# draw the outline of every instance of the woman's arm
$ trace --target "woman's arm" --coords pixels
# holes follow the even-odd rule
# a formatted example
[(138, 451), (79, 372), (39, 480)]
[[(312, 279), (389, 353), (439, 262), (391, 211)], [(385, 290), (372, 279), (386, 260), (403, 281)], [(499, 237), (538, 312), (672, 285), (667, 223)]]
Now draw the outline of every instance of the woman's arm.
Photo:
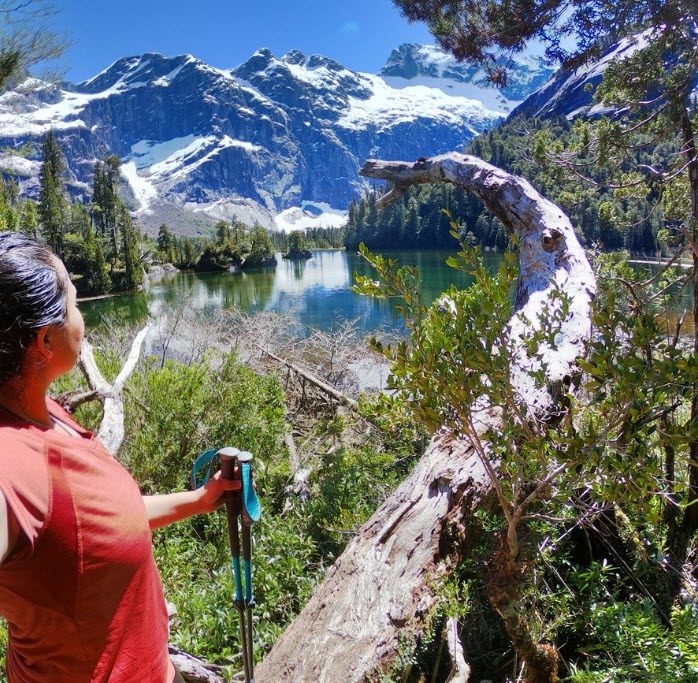
[(19, 538), (21, 531), (17, 520), (14, 514), (7, 504), (4, 494), (0, 490), (0, 563), (2, 563), (10, 554), (14, 548)]
[(217, 472), (205, 485), (196, 490), (167, 494), (143, 496), (149, 522), (151, 529), (156, 529), (195, 515), (209, 513), (219, 508), (224, 502), (223, 494), (227, 491), (239, 489), (241, 484), (239, 480), (225, 480), (221, 478), (221, 473)]

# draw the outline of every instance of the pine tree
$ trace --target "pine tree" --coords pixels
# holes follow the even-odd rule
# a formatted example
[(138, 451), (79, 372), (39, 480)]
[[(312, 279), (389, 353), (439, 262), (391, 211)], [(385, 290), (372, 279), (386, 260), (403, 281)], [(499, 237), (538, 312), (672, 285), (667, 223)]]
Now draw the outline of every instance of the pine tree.
[(274, 255), (274, 250), (272, 242), (267, 231), (262, 227), (256, 224), (251, 233), (251, 250), (249, 255), (245, 261), (244, 265), (248, 266), (259, 265)]
[(98, 161), (95, 166), (92, 205), (93, 219), (98, 228), (98, 235), (103, 236), (109, 236), (111, 240), (112, 254), (112, 263), (114, 264), (119, 255), (120, 247), (118, 219), (121, 203), (118, 194), (120, 171), (120, 160), (116, 155), (106, 156), (102, 162)]
[(27, 198), (22, 205), (19, 226), (19, 230), (30, 237), (37, 238), (37, 211), (35, 202)]
[(232, 237), (230, 226), (226, 221), (220, 220), (215, 224), (216, 242), (217, 246), (222, 246), (231, 241)]
[(173, 236), (167, 225), (164, 223), (160, 225), (157, 238), (158, 250), (167, 257), (170, 253), (173, 243)]
[(119, 203), (118, 208), (117, 220), (122, 238), (123, 260), (125, 269), (124, 280), (124, 287), (128, 290), (133, 290), (138, 288), (143, 282), (143, 271), (140, 262), (139, 244), (140, 236), (132, 221), (128, 210), (123, 204)]
[(187, 236), (184, 240), (183, 249), (183, 260), (185, 267), (189, 268), (193, 268), (196, 263), (196, 255), (193, 244)]
[(91, 207), (91, 215), (93, 222), (96, 227), (98, 236), (104, 237), (105, 232), (104, 227), (104, 221), (102, 215), (102, 205), (104, 201), (104, 182), (103, 165), (101, 161), (97, 161), (94, 168), (93, 185), (93, 193)]
[(42, 233), (47, 243), (59, 257), (63, 254), (63, 234), (65, 230), (67, 219), (67, 201), (64, 182), (65, 162), (54, 133), (50, 130), (45, 136), (42, 143), (42, 164), (40, 172), (40, 190), (38, 208), (39, 221), (42, 227)]
[(94, 266), (91, 270), (89, 277), (91, 291), (95, 294), (101, 294), (109, 292), (112, 284), (107, 263), (104, 255), (104, 251), (98, 241), (95, 241)]

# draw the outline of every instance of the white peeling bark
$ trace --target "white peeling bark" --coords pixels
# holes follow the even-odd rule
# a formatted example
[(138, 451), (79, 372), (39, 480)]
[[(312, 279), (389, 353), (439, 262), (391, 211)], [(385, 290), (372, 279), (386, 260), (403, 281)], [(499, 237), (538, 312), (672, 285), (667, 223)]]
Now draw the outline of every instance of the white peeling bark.
[(446, 628), (446, 637), (448, 648), (452, 663), (452, 669), (446, 683), (468, 683), (470, 676), (471, 670), (465, 659), (462, 646), (458, 634), (458, 621), (454, 618), (448, 618)]
[[(492, 504), (492, 485), (472, 443), (434, 439), (410, 476), (374, 514), (336, 562), (311, 600), (257, 669), (257, 680), (275, 682), (360, 683), (397, 654), (399, 634), (419, 625), (420, 616), (434, 603), (428, 580), (446, 569), (442, 559), (467, 554), (471, 514), (479, 506)], [(540, 360), (530, 360), (520, 344), (515, 348), (512, 381), (522, 401), (529, 405), (531, 415), (542, 420), (556, 412), (559, 388), (576, 374), (575, 363), (584, 353), (591, 329), (590, 308), (595, 291), (594, 275), (567, 217), (558, 207), (539, 195), (527, 181), (502, 171), (474, 157), (453, 153), (412, 163), (367, 161), (360, 174), (393, 182), (396, 187), (379, 203), (384, 205), (399, 198), (411, 184), (447, 181), (475, 193), (520, 241), (520, 275), (511, 327), (512, 339), (521, 339), (540, 323), (542, 317), (559, 307), (558, 292), (569, 302), (569, 312), (559, 324), (554, 346), (539, 347)], [(481, 436), (502, 417), (484, 408), (478, 419)], [(548, 378), (547, 386), (536, 386), (527, 373), (542, 362)]]
[(83, 340), (79, 360), (79, 365), (83, 372), (93, 393), (91, 398), (96, 398), (103, 402), (103, 416), (97, 434), (98, 439), (113, 456), (117, 454), (125, 438), (124, 410), (122, 393), (124, 385), (136, 367), (149, 326), (145, 326), (138, 334), (134, 340), (127, 361), (112, 385), (104, 378), (95, 361), (92, 347), (85, 337)]

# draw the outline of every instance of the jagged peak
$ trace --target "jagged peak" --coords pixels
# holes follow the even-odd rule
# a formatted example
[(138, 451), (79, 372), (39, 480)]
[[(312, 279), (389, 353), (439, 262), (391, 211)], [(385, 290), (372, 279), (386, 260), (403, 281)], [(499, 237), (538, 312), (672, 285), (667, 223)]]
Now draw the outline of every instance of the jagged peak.
[(305, 66), (309, 69), (315, 69), (324, 67), (331, 71), (347, 71), (347, 68), (335, 60), (325, 56), (317, 54), (313, 54), (307, 61)]
[(287, 54), (282, 57), (281, 61), (287, 64), (298, 65), (302, 66), (307, 62), (307, 58), (300, 50), (292, 49)]
[(126, 85), (135, 81), (149, 82), (165, 76), (189, 63), (201, 63), (196, 58), (189, 54), (167, 57), (155, 52), (121, 58), (95, 76), (72, 87), (72, 91), (91, 94), (105, 91), (122, 82)]

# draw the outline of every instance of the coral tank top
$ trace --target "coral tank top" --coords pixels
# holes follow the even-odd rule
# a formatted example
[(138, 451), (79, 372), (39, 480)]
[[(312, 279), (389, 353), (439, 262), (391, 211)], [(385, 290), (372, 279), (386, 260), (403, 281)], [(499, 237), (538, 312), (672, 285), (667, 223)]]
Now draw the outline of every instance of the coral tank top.
[(79, 437), (30, 424), (0, 410), (0, 487), (23, 532), (20, 541), (0, 568), (0, 613), (8, 622), (9, 641), (6, 666), (9, 683), (167, 683), (175, 676), (168, 654), (168, 621), (162, 588), (152, 551), (152, 540), (143, 499), (134, 480), (89, 431), (82, 429), (57, 403), (48, 400), (50, 414), (74, 429)]

